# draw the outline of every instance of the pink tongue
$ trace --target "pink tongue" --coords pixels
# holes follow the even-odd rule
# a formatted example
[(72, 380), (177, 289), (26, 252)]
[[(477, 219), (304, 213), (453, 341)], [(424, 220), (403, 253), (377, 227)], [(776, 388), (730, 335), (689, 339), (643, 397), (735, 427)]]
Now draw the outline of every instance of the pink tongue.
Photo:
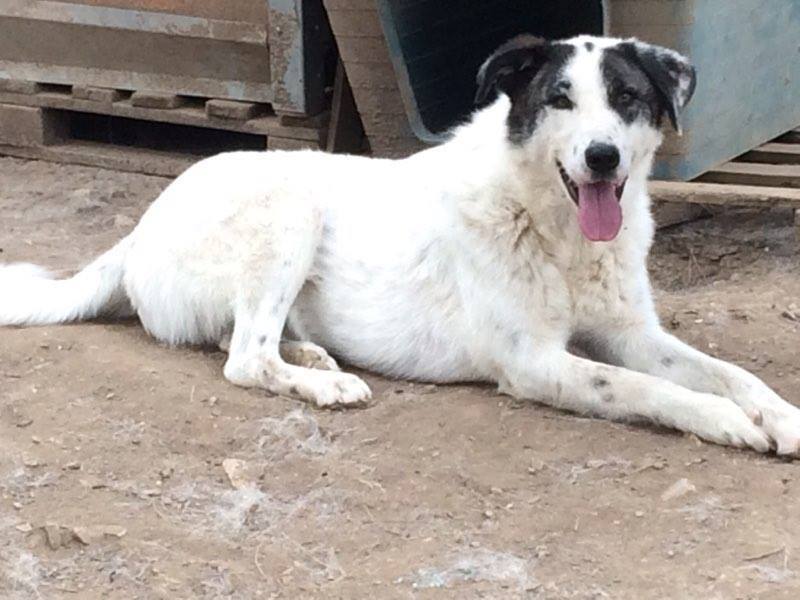
[(580, 185), (578, 189), (579, 205), (578, 218), (580, 227), (583, 234), (589, 241), (611, 241), (617, 236), (622, 224), (622, 209), (616, 196), (614, 184), (609, 182), (601, 182), (589, 184)]

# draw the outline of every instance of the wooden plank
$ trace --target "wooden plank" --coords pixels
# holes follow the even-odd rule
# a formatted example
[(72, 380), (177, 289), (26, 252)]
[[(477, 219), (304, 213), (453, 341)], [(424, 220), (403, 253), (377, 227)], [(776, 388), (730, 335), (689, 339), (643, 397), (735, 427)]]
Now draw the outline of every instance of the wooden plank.
[(655, 200), (673, 202), (680, 202), (713, 205), (722, 205), (752, 207), (789, 207), (800, 208), (800, 189), (780, 187), (766, 187), (746, 185), (730, 185), (715, 183), (658, 181), (650, 181), (649, 188), (651, 197)]
[(267, 41), (266, 19), (262, 24), (256, 24), (183, 15), (139, 11), (109, 7), (92, 7), (49, 0), (5, 0), (0, 6), (0, 17), (10, 17), (38, 21), (136, 31), (163, 34), (178, 37), (187, 37), (265, 45)]
[(722, 165), (699, 177), (697, 181), (732, 184), (783, 187), (800, 187), (800, 164), (792, 165), (780, 165), (738, 162), (731, 162)]
[(34, 81), (11, 79), (0, 79), (0, 92), (6, 92), (20, 94), (35, 94), (41, 92), (43, 88), (42, 84)]
[(68, 125), (66, 120), (58, 116), (54, 111), (37, 107), (22, 106), (6, 104), (0, 104), (0, 144), (6, 144), (18, 146), (40, 146), (57, 143), (67, 135)]
[(362, 150), (363, 146), (365, 133), (358, 112), (352, 90), (348, 82), (343, 61), (339, 59), (336, 70), (332, 102), (331, 117), (326, 148), (329, 152), (350, 153), (356, 153)]
[(775, 142), (765, 144), (748, 152), (736, 159), (739, 162), (763, 163), (774, 164), (800, 164), (800, 144), (784, 143), (776, 143)]
[(257, 117), (248, 121), (222, 120), (212, 120), (207, 117), (204, 107), (187, 106), (165, 111), (158, 111), (132, 106), (129, 99), (109, 104), (77, 99), (68, 94), (46, 93), (32, 95), (10, 94), (0, 93), (0, 102), (30, 106), (37, 106), (97, 114), (102, 114), (146, 120), (248, 133), (279, 136), (279, 137), (319, 141), (327, 132), (323, 129), (318, 130), (305, 127), (288, 127), (280, 125), (278, 117), (271, 115)]
[(239, 121), (246, 121), (256, 116), (260, 112), (264, 112), (265, 105), (238, 101), (219, 99), (209, 99), (205, 104), (205, 111), (207, 116), (212, 119), (231, 119)]
[(149, 89), (184, 95), (267, 102), (273, 99), (268, 51), (265, 43), (245, 43), (202, 38), (180, 37), (132, 29), (126, 30), (8, 17), (0, 19), (0, 73), (7, 78), (68, 85), (88, 85), (126, 90)]
[(74, 85), (72, 88), (72, 95), (77, 99), (110, 104), (122, 100), (125, 96), (123, 91), (115, 89), (81, 85)]
[(232, 21), (241, 21), (262, 24), (267, 22), (266, 5), (263, 0), (121, 0), (58, 0), (62, 3), (94, 6), (99, 7), (111, 7), (141, 11), (159, 12)]
[(71, 142), (51, 146), (25, 147), (0, 145), (0, 155), (3, 155), (62, 163), (78, 164), (115, 170), (142, 173), (167, 177), (176, 177), (190, 166), (199, 161), (199, 157), (176, 153), (115, 146), (81, 141), (69, 141)]

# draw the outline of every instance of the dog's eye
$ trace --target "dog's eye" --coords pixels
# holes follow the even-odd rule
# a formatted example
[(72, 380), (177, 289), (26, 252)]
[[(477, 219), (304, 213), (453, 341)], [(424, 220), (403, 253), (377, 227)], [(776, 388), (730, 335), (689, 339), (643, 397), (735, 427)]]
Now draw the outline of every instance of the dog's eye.
[(557, 109), (564, 110), (568, 110), (574, 108), (574, 104), (565, 94), (560, 94), (549, 99), (548, 104), (553, 107)]
[(624, 105), (631, 104), (635, 99), (636, 101), (636, 96), (635, 91), (631, 90), (623, 90), (617, 97), (618, 102)]

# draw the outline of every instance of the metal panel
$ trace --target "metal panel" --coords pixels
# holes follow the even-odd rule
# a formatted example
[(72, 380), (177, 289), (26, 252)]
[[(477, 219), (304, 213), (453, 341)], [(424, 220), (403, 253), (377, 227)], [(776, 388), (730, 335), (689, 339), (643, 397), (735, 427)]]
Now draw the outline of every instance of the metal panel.
[(698, 71), (697, 91), (683, 118), (685, 135), (682, 139), (668, 138), (655, 168), (656, 177), (671, 179), (690, 179), (800, 124), (800, 56), (797, 49), (800, 36), (800, 0), (610, 0), (611, 33), (621, 35), (635, 35), (643, 39), (672, 47), (690, 56)]

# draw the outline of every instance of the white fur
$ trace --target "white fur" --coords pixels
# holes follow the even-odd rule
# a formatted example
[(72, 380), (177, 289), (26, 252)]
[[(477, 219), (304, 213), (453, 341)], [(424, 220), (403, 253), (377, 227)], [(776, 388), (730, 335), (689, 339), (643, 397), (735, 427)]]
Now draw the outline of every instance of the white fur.
[[(445, 144), (398, 161), (304, 152), (238, 152), (216, 156), (194, 165), (162, 193), (126, 240), (70, 280), (54, 281), (10, 267), (0, 270), (0, 324), (34, 324), (89, 318), (129, 302), (150, 334), (167, 343), (217, 344), (230, 349), (224, 375), (235, 384), (295, 395), (323, 405), (346, 405), (366, 402), (371, 392), (359, 378), (341, 372), (318, 344), (346, 362), (390, 376), (431, 381), (494, 381), (508, 394), (613, 419), (642, 418), (687, 431), (714, 442), (767, 450), (772, 440), (781, 453), (797, 453), (800, 442), (800, 413), (751, 374), (688, 347), (661, 330), (651, 296), (645, 261), (653, 233), (646, 181), (661, 135), (645, 123), (626, 126), (608, 106), (599, 73), (599, 52), (585, 50), (579, 37), (575, 57), (567, 67), (575, 110), (546, 112), (529, 142), (517, 147), (508, 142), (505, 120), (511, 103), (505, 96), (478, 113)], [(624, 227), (613, 243), (591, 243), (581, 236), (574, 205), (565, 192), (555, 165), (559, 159), (577, 182), (587, 177), (579, 158), (589, 143), (597, 139), (617, 144), (628, 180), (622, 200)], [(569, 341), (578, 341), (605, 364), (574, 356), (567, 351)], [(282, 347), (281, 338), (308, 342)], [(591, 38), (599, 48), (617, 41)]]

